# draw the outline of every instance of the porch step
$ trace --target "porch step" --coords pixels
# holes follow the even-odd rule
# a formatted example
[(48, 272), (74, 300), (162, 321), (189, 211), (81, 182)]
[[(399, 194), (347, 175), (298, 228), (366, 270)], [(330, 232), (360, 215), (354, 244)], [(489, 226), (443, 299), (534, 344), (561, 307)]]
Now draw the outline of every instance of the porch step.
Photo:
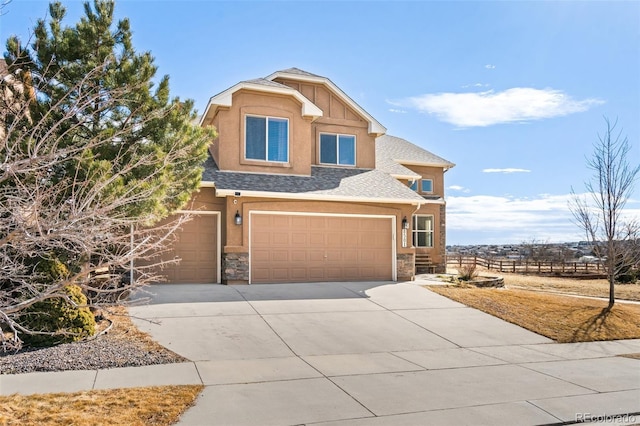
[(415, 259), (415, 273), (418, 274), (430, 273), (434, 273), (435, 269), (435, 265), (432, 262), (428, 254), (416, 254)]

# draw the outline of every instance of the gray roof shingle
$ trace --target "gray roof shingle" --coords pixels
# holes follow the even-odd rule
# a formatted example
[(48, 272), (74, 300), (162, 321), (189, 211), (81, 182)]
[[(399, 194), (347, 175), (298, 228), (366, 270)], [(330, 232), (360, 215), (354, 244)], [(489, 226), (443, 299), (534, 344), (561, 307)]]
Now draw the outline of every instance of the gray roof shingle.
[[(410, 164), (422, 164), (432, 166), (441, 167), (448, 169), (456, 165), (404, 139), (397, 137), (388, 135), (384, 135), (376, 138), (376, 168), (383, 170), (393, 175), (397, 175), (402, 173), (395, 173), (394, 170), (400, 170), (393, 163), (400, 165), (403, 163)], [(406, 167), (400, 166), (404, 169), (408, 170)]]
[(221, 171), (210, 156), (204, 164), (203, 181), (213, 182), (217, 189), (237, 191), (258, 191), (263, 192), (305, 194), (334, 197), (343, 197), (366, 200), (376, 199), (383, 200), (398, 200), (398, 202), (424, 202), (424, 198), (419, 195), (390, 175), (380, 170), (316, 166), (312, 166), (311, 176), (281, 175)]

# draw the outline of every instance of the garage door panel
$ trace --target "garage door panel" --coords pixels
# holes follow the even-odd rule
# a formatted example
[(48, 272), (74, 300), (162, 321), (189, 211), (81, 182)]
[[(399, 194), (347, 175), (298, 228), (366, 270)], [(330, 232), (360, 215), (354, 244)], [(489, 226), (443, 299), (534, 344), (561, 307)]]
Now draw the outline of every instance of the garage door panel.
[(291, 238), (290, 242), (291, 246), (296, 246), (307, 247), (309, 241), (308, 234), (306, 233), (295, 232), (291, 234)]
[(306, 262), (309, 260), (307, 255), (309, 254), (305, 251), (297, 250), (299, 251), (293, 251), (291, 254), (291, 260), (294, 262)]
[(275, 246), (288, 246), (290, 245), (290, 241), (289, 234), (284, 232), (280, 233), (278, 233), (272, 234), (272, 244)]
[[(393, 276), (392, 269), (394, 252), (393, 247), (392, 220), (388, 218), (354, 217), (275, 214), (251, 214), (250, 255), (251, 281), (255, 283), (319, 281), (372, 280), (391, 280)], [(262, 229), (257, 229), (259, 224), (265, 225)]]
[[(175, 238), (163, 253), (156, 258), (138, 263), (142, 266), (179, 259), (180, 262), (161, 265), (153, 272), (165, 277), (167, 283), (216, 283), (218, 279), (218, 237), (217, 233), (218, 225), (218, 215), (206, 214), (194, 214), (189, 221), (185, 222), (175, 233)], [(176, 219), (172, 217), (163, 222), (167, 223)]]
[(291, 252), (284, 250), (273, 250), (270, 255), (270, 260), (273, 262), (288, 262), (289, 260), (289, 253)]

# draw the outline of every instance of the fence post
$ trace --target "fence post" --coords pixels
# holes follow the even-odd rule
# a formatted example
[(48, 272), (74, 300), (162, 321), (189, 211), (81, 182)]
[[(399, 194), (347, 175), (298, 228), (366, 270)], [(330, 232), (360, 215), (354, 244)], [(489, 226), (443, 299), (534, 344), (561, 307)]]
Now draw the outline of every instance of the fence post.
[(516, 264), (515, 260), (513, 261), (512, 272), (515, 273), (516, 271)]

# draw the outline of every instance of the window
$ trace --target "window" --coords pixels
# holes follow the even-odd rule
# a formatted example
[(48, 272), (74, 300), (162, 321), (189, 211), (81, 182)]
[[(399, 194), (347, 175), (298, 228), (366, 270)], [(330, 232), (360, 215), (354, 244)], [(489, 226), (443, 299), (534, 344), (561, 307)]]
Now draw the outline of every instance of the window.
[(355, 136), (351, 135), (331, 134), (320, 134), (320, 164), (330, 164), (355, 166)]
[(269, 117), (246, 116), (245, 137), (245, 158), (248, 159), (278, 162), (288, 162), (288, 119)]
[(417, 191), (418, 189), (418, 181), (416, 180), (412, 180), (414, 181), (409, 180), (409, 188), (414, 191)]
[(431, 179), (422, 179), (421, 182), (421, 192), (426, 193), (432, 193), (433, 191), (433, 180)]
[(414, 247), (433, 247), (433, 227), (434, 217), (430, 215), (413, 215), (413, 243)]

